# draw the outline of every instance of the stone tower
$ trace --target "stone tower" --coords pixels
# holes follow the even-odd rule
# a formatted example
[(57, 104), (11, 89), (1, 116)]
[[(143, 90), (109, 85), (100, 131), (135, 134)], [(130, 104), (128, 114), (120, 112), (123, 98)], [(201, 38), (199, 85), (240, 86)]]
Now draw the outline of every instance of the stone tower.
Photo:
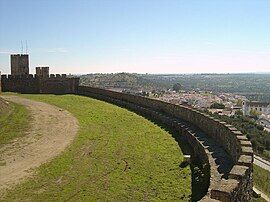
[(11, 55), (11, 75), (17, 76), (22, 75), (28, 75), (29, 73), (29, 55), (27, 54), (14, 54), (16, 55)]
[(48, 78), (49, 76), (49, 67), (36, 67), (36, 75), (40, 78)]

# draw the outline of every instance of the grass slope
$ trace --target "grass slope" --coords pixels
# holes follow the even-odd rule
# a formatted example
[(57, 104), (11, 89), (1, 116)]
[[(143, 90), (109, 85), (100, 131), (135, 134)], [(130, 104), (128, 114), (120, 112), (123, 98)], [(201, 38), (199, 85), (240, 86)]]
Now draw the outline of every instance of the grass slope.
[(268, 202), (262, 198), (253, 198), (252, 197), (251, 202)]
[(179, 164), (183, 159), (183, 155), (174, 139), (165, 131), (149, 121), (125, 109), (100, 101), (85, 97), (70, 95), (59, 96), (49, 95), (24, 95), (25, 97), (45, 102), (56, 105), (69, 111), (78, 119), (80, 126), (79, 134), (69, 148), (58, 157), (52, 161), (38, 168), (36, 176), (7, 193), (3, 200), (10, 201), (16, 200), (21, 201), (29, 200), (32, 201), (94, 201), (98, 200), (103, 201), (151, 200), (186, 201), (190, 200), (191, 190), (191, 172), (189, 167), (183, 168), (179, 168)]
[(0, 145), (8, 143), (14, 139), (17, 138), (21, 137), (26, 134), (25, 131), (28, 127), (29, 125), (29, 121), (30, 117), (28, 112), (26, 108), (20, 105), (13, 103), (9, 102), (8, 107), (5, 107), (5, 109), (1, 110), (4, 113), (0, 113)]
[(263, 192), (269, 197), (270, 197), (270, 172), (254, 164), (253, 163), (254, 168), (253, 177), (253, 182), (255, 187), (256, 187)]
[(0, 116), (1, 116), (5, 114), (10, 111), (10, 107), (9, 103), (4, 100), (0, 97)]

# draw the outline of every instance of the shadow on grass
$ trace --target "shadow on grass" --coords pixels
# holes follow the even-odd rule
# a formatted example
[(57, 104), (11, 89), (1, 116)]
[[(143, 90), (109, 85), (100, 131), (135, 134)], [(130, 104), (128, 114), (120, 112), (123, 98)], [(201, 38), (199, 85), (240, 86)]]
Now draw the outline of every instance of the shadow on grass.
[[(206, 194), (207, 193), (210, 182), (210, 171), (209, 173), (210, 167), (206, 164), (202, 164), (198, 158), (199, 157), (194, 157), (191, 145), (183, 137), (180, 133), (176, 131), (164, 124), (159, 121), (156, 120), (149, 116), (145, 115), (143, 115), (140, 113), (134, 112), (141, 115), (146, 118), (150, 121), (154, 123), (167, 132), (172, 135), (172, 136), (178, 144), (184, 155), (191, 155), (191, 162), (190, 166), (192, 174), (192, 190), (191, 201), (198, 201), (203, 198)], [(187, 166), (189, 164), (186, 162), (181, 162), (179, 166), (180, 168), (183, 167)]]

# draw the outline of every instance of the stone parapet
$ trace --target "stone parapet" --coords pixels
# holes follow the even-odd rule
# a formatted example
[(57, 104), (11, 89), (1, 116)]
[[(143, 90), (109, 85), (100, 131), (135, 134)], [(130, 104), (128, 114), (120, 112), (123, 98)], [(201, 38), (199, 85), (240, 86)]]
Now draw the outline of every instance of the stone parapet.
[(2, 75), (1, 78), (1, 84), (3, 88), (3, 91), (7, 92), (30, 93), (34, 93), (59, 94), (76, 93), (78, 88), (79, 82), (79, 78), (67, 78), (66, 74), (61, 74), (63, 75), (57, 74), (58, 75), (51, 74), (49, 78), (45, 75), (41, 76), (39, 75), (35, 75), (30, 74), (26, 75)]
[[(202, 162), (209, 164), (210, 168), (209, 188), (206, 196), (203, 200), (207, 198), (211, 198), (211, 200), (230, 201), (249, 201), (252, 194), (252, 188), (253, 152), (251, 144), (248, 140), (242, 133), (232, 126), (228, 124), (196, 110), (188, 108), (184, 106), (167, 103), (162, 101), (134, 95), (116, 92), (102, 89), (83, 86), (78, 86), (78, 94), (94, 97), (126, 107), (134, 106), (134, 110), (144, 114), (151, 115), (163, 123), (172, 127), (179, 131), (189, 142), (193, 146), (193, 150), (197, 153), (197, 156), (201, 156)], [(197, 135), (189, 128), (193, 125), (207, 135), (210, 142), (208, 144), (216, 148), (221, 147), (221, 148), (217, 154), (227, 159), (218, 166), (225, 166), (225, 173), (222, 173), (217, 166), (215, 160), (215, 154), (210, 151), (206, 144), (207, 140), (198, 133)], [(192, 125), (188, 126), (183, 123), (176, 120), (181, 120)], [(232, 166), (228, 167), (225, 162), (232, 162)], [(219, 153), (223, 151), (223, 155)], [(215, 143), (211, 142), (213, 139)]]

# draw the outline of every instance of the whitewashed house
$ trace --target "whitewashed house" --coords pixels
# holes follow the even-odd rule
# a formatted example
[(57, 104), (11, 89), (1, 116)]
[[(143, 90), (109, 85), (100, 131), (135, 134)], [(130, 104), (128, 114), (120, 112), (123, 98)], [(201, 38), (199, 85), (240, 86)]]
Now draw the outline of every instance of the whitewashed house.
[(243, 104), (242, 108), (243, 112), (243, 115), (248, 116), (250, 115), (250, 111), (253, 110), (254, 110), (260, 114), (270, 114), (270, 103), (262, 102), (254, 102), (244, 101)]

